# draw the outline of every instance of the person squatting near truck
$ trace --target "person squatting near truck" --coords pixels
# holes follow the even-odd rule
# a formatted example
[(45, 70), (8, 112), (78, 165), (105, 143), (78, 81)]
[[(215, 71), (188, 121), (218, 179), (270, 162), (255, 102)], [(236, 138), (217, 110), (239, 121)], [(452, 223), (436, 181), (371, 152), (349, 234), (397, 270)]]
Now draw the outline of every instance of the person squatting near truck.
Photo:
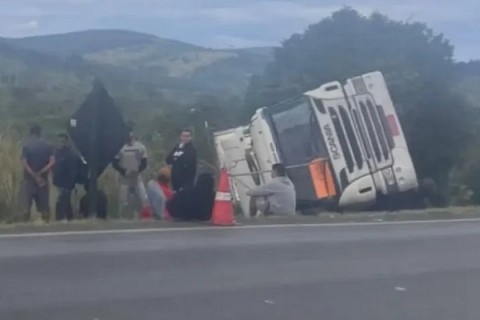
[(272, 180), (266, 184), (252, 189), (248, 191), (247, 195), (251, 197), (250, 206), (250, 216), (256, 216), (260, 214), (265, 216), (274, 215), (290, 215), (295, 214), (296, 206), (296, 191), (292, 182), (288, 177), (286, 168), (283, 164), (277, 163), (272, 166)]

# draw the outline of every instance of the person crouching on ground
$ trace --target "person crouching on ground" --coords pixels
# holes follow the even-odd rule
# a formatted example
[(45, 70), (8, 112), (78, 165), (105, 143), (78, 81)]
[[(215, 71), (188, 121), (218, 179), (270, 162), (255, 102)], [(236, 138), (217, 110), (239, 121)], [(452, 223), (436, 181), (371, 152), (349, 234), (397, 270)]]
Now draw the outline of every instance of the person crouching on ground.
[(282, 164), (274, 164), (272, 167), (272, 180), (265, 185), (249, 190), (247, 194), (251, 197), (250, 216), (256, 216), (258, 212), (259, 212), (265, 215), (290, 215), (295, 213), (296, 205), (296, 193), (294, 185), (287, 176), (285, 166)]
[(173, 192), (170, 187), (171, 171), (169, 167), (163, 167), (159, 172), (156, 181), (152, 180), (148, 182), (147, 188), (147, 192), (150, 205), (156, 219), (160, 219), (164, 218), (167, 219), (171, 218), (170, 214), (166, 208), (167, 202), (173, 198)]
[(186, 221), (206, 221), (210, 220), (215, 198), (214, 179), (212, 175), (208, 173), (203, 173), (198, 176), (195, 186), (186, 187), (175, 193), (171, 201), (167, 202), (167, 208), (174, 219)]

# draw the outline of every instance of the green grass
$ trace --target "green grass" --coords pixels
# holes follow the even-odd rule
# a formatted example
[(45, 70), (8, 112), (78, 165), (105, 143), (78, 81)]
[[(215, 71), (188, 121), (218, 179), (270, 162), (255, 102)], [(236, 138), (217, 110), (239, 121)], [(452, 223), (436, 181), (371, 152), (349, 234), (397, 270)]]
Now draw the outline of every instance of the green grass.
[(22, 169), (20, 163), (21, 149), (21, 145), (19, 141), (20, 136), (15, 135), (12, 130), (4, 129), (0, 134), (0, 220), (10, 220), (14, 219), (15, 212), (19, 212), (19, 206), (18, 195), (22, 174)]

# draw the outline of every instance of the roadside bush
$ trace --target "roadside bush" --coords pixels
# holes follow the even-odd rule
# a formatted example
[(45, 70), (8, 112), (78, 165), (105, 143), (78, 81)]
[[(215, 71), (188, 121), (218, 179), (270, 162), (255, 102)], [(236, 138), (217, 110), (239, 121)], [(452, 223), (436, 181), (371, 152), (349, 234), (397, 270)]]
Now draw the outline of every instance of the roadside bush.
[(19, 205), (19, 197), (18, 197), (22, 175), (23, 174), (20, 161), (21, 153), (21, 145), (20, 138), (14, 131), (7, 128), (0, 132), (0, 220), (5, 221), (14, 221), (19, 219), (20, 210)]

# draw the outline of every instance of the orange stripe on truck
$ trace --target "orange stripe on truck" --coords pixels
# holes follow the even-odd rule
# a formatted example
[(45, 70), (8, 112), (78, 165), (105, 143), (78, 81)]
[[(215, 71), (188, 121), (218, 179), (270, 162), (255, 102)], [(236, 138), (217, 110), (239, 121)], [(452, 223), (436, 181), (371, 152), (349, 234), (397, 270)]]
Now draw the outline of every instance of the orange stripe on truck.
[(336, 191), (334, 182), (332, 174), (328, 160), (316, 159), (309, 164), (309, 168), (316, 194), (319, 199), (329, 198), (336, 195)]

